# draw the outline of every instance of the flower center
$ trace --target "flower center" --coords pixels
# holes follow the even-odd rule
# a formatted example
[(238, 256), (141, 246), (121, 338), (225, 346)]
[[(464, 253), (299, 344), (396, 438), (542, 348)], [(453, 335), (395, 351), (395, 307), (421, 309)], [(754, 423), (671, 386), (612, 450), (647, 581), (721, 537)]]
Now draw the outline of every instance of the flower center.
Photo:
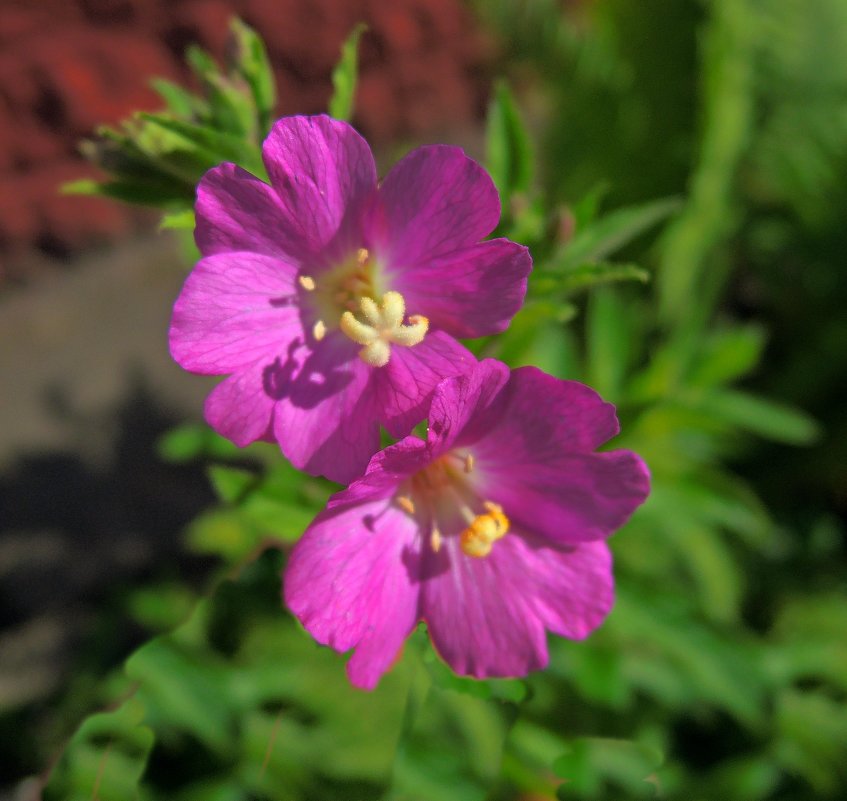
[(388, 291), (381, 295), (374, 287), (374, 266), (367, 249), (359, 248), (355, 260), (327, 274), (320, 287), (310, 275), (299, 276), (299, 284), (306, 292), (315, 293), (315, 304), (318, 310), (318, 319), (311, 330), (315, 341), (321, 341), (328, 331), (326, 320), (338, 327), (349, 339), (363, 346), (359, 352), (360, 358), (367, 364), (377, 367), (385, 366), (390, 358), (392, 344), (410, 347), (422, 342), (428, 330), (429, 320), (421, 315), (411, 315), (405, 324), (406, 308), (404, 296), (397, 291)]
[(494, 544), (509, 532), (510, 522), (500, 505), (492, 501), (480, 499), (468, 481), (468, 476), (474, 469), (474, 455), (453, 452), (439, 459), (412, 477), (407, 485), (408, 493), (395, 497), (397, 505), (407, 513), (428, 523), (431, 528), (429, 543), (434, 552), (438, 552), (443, 544), (445, 531), (451, 536), (458, 536), (459, 547), (465, 555), (482, 559), (490, 554)]

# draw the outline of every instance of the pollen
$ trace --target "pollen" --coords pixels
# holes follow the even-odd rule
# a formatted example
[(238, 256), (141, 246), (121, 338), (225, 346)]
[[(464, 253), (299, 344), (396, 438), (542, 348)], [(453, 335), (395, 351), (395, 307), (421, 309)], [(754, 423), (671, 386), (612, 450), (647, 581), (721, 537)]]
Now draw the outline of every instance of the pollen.
[(439, 529), (434, 525), (430, 538), (430, 545), (434, 553), (438, 553), (440, 550), (442, 542), (442, 536)]
[(409, 514), (414, 515), (416, 510), (414, 503), (409, 496), (397, 496), (396, 499), (398, 505), (405, 511)]
[(359, 353), (360, 358), (371, 366), (381, 367), (386, 365), (390, 358), (392, 344), (409, 347), (419, 344), (424, 338), (428, 330), (429, 322), (427, 318), (419, 315), (410, 315), (408, 325), (403, 322), (406, 315), (405, 300), (401, 293), (389, 291), (383, 297), (380, 303), (368, 296), (361, 297), (358, 317), (350, 310), (343, 312), (339, 325), (343, 333), (356, 343), (363, 346)]
[(315, 290), (316, 284), (313, 278), (307, 275), (301, 275), (298, 277), (298, 281), (301, 287), (306, 291), (311, 292)]
[(489, 555), (495, 542), (505, 536), (508, 532), (510, 524), (500, 505), (488, 501), (483, 504), (486, 512), (475, 517), (464, 531), (460, 534), (460, 547), (466, 555), (477, 558), (485, 557)]
[(314, 325), (312, 331), (313, 336), (316, 341), (321, 341), (325, 337), (327, 329), (325, 324), (322, 320), (318, 320)]

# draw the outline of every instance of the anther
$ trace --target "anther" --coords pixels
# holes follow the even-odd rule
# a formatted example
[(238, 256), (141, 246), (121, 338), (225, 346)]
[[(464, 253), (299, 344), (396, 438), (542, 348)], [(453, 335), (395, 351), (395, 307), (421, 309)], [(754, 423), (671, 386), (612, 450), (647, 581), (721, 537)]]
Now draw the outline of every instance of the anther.
[(383, 366), (388, 363), (392, 344), (412, 346), (421, 342), (427, 333), (429, 324), (427, 318), (417, 315), (411, 317), (408, 325), (402, 324), (405, 313), (405, 301), (401, 293), (389, 291), (383, 297), (379, 305), (372, 297), (364, 296), (360, 298), (360, 313), (366, 322), (359, 319), (350, 311), (344, 311), (338, 324), (344, 334), (355, 342), (363, 346), (359, 354), (363, 361), (373, 366)]
[(307, 275), (300, 275), (298, 278), (298, 282), (303, 289), (310, 292), (315, 290), (316, 284), (313, 278)]
[(486, 510), (486, 514), (478, 515), (460, 535), (460, 547), (466, 555), (477, 558), (485, 557), (492, 551), (493, 543), (505, 536), (508, 532), (510, 524), (500, 505), (488, 501), (483, 504)]
[(326, 326), (322, 320), (318, 320), (314, 325), (312, 331), (313, 336), (316, 341), (321, 341), (325, 337), (326, 331)]
[(437, 526), (433, 526), (430, 538), (430, 545), (432, 549), (435, 553), (438, 553), (441, 547), (442, 541), (442, 536)]
[(369, 257), (369, 251), (365, 248), (359, 248), (357, 251), (357, 263), (360, 265), (364, 265), (368, 261)]
[(471, 473), (474, 468), (475, 461), (474, 457), (471, 453), (467, 453), (464, 458), (464, 462), (463, 467), (465, 473)]
[(397, 496), (396, 499), (398, 505), (406, 512), (411, 515), (415, 515), (415, 506), (413, 500), (408, 496)]

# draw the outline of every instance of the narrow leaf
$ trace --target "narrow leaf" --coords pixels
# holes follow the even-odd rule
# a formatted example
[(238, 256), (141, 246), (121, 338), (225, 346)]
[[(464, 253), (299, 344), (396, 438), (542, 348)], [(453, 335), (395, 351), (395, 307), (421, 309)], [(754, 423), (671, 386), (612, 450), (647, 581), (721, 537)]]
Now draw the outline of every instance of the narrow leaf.
[(622, 208), (604, 216), (584, 230), (576, 232), (573, 238), (561, 248), (558, 254), (553, 258), (552, 269), (562, 271), (571, 269), (583, 263), (602, 260), (618, 250), (668, 217), (680, 207), (680, 200), (676, 198), (667, 198), (640, 205)]
[(263, 40), (254, 30), (236, 17), (231, 24), (231, 35), (234, 46), (234, 68), (244, 79), (250, 87), (255, 104), (260, 133), (263, 139), (270, 126), (271, 117), (276, 101), (276, 91), (274, 77)]
[(361, 36), (367, 26), (361, 23), (355, 27), (342, 46), (341, 51), (341, 58), (332, 73), (332, 79), (334, 91), (329, 103), (329, 112), (332, 117), (342, 120), (349, 120), (352, 114), (354, 97), (358, 72), (358, 44)]
[(533, 156), (529, 137), (511, 92), (505, 83), (501, 82), (496, 86), (493, 98), (488, 111), (486, 134), (487, 166), (500, 193), (502, 200), (505, 206), (512, 194), (517, 192), (526, 193), (532, 184)]

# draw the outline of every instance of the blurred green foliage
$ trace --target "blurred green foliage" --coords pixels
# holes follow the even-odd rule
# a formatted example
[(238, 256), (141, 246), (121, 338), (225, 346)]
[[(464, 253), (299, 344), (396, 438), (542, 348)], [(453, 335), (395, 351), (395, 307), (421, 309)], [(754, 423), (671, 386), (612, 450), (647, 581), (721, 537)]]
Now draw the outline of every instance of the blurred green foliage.
[[(530, 245), (535, 263), (527, 304), (504, 335), (470, 344), (478, 353), (588, 382), (618, 407), (623, 433), (613, 444), (642, 453), (654, 474), (651, 499), (614, 539), (618, 599), (609, 621), (585, 642), (551, 639), (551, 667), (522, 681), (481, 682), (456, 677), (435, 657), (422, 631), (411, 637), (400, 662), (371, 696), (348, 687), (340, 657), (315, 645), (279, 606), (279, 571), (285, 551), (334, 489), (326, 482), (300, 475), (268, 445), (239, 450), (201, 426), (178, 428), (158, 444), (164, 459), (205, 462), (220, 502), (188, 527), (188, 547), (219, 559), (218, 587), (170, 632), (191, 601), (177, 586), (134, 596), (138, 621), (163, 634), (138, 650), (111, 684), (118, 706), (85, 720), (51, 775), (45, 798), (246, 799), (606, 799), (641, 798), (799, 801), (843, 798), (847, 789), (847, 640), (843, 526), (824, 509), (833, 476), (843, 478), (845, 420), (832, 411), (847, 335), (843, 314), (846, 192), (841, 178), (847, 155), (847, 12), (840, 0), (807, 5), (795, 0), (715, 0), (703, 4), (642, 0), (562, 5), (554, 0), (478, 1), (479, 11), (509, 46), (509, 64), (535, 69), (536, 133), (525, 125), (520, 95), (499, 82), (492, 95), (486, 135), (488, 165), (504, 201), (500, 233)], [(95, 191), (168, 206), (170, 225), (190, 225), (189, 188), (211, 160), (233, 159), (256, 172), (257, 147), (271, 117), (273, 95), (260, 41), (238, 23), (239, 58), (225, 75), (196, 50), (190, 58), (206, 92), (201, 100), (172, 85), (159, 85), (170, 111), (141, 117), (90, 151), (115, 177)], [(331, 108), (348, 117), (355, 84), (357, 29), (342, 53)], [(138, 195), (154, 175), (160, 194)], [(814, 407), (825, 428), (792, 403)]]

